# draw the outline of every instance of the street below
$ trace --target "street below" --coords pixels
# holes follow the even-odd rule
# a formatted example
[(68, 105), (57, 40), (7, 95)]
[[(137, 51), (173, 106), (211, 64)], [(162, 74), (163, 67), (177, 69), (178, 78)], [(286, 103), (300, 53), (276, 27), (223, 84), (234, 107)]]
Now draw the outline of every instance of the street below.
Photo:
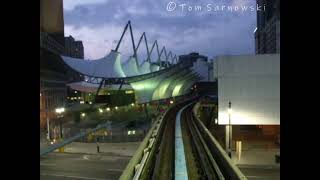
[(40, 179), (43, 180), (77, 180), (114, 180), (118, 179), (132, 156), (121, 156), (100, 154), (94, 154), (72, 153), (50, 153), (40, 158)]

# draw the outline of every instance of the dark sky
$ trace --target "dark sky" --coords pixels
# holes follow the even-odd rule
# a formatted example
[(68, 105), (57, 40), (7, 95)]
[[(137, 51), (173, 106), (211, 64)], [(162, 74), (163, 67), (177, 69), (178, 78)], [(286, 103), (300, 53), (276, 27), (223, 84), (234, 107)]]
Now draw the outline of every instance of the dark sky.
[[(85, 59), (95, 59), (100, 58), (116, 47), (116, 43), (120, 37), (127, 20), (131, 20), (136, 44), (142, 32), (146, 32), (150, 47), (154, 40), (158, 40), (160, 47), (165, 45), (167, 50), (179, 55), (196, 51), (211, 58), (219, 55), (242, 54), (254, 54), (254, 30), (256, 26), (256, 0), (64, 0), (65, 36), (72, 35), (75, 39), (83, 41), (85, 50)], [(126, 57), (132, 54), (132, 49), (129, 32), (125, 37), (119, 51)], [(141, 60), (145, 57), (146, 51), (143, 45), (139, 52)], [(227, 7), (222, 10), (222, 6), (238, 7), (241, 10), (235, 11), (227, 10)], [(201, 10), (195, 10), (194, 6), (201, 6)], [(244, 7), (250, 8), (250, 5), (252, 9), (243, 10)], [(218, 5), (219, 10), (215, 9)], [(157, 55), (154, 53), (153, 58)]]

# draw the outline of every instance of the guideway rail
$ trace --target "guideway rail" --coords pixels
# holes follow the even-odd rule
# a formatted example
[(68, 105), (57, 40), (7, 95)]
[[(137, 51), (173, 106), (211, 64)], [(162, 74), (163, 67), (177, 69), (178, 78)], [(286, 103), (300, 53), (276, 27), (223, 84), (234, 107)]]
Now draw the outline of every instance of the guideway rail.
[[(161, 116), (159, 117), (150, 130), (133, 157), (130, 161), (120, 178), (120, 180), (157, 179), (189, 179), (188, 165), (186, 161), (186, 157), (192, 156), (194, 157), (193, 161), (200, 165), (198, 173), (201, 179), (238, 180), (245, 180), (247, 179), (231, 160), (210, 132), (195, 114), (197, 105), (194, 101), (198, 99), (197, 97), (182, 102), (172, 106)], [(184, 138), (186, 132), (190, 137), (190, 142), (193, 150), (191, 154), (186, 154)], [(181, 121), (185, 122), (184, 130), (181, 131)]]

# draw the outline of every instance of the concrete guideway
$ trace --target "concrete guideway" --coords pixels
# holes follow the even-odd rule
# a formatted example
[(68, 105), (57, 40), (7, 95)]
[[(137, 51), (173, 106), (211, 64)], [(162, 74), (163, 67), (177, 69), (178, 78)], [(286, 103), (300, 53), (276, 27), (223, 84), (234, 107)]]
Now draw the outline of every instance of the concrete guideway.
[[(185, 158), (189, 156), (185, 154), (185, 144), (181, 130), (180, 122), (182, 113), (186, 116), (194, 115), (192, 112), (193, 108), (189, 108), (187, 112), (188, 105), (198, 98), (192, 98), (175, 104), (166, 111), (165, 115), (161, 117), (162, 121), (158, 121), (154, 124), (157, 128), (156, 134), (154, 129), (151, 129), (148, 134), (155, 134), (154, 136), (147, 136), (144, 142), (146, 143), (137, 151), (120, 178), (121, 179), (148, 179), (154, 178), (157, 179), (169, 179), (175, 177), (176, 174), (178, 179), (189, 179), (188, 169), (188, 165)], [(196, 158), (200, 164), (203, 160), (207, 163), (202, 166), (203, 169), (212, 169), (210, 170), (205, 170), (206, 175), (204, 176), (210, 179), (247, 179), (236, 166), (232, 162), (224, 151), (213, 137), (204, 126), (199, 120), (195, 118), (193, 124), (193, 125), (198, 138), (192, 140), (198, 143), (192, 146), (199, 147)], [(195, 134), (186, 133), (194, 137)], [(172, 119), (176, 119), (178, 121), (172, 121)]]

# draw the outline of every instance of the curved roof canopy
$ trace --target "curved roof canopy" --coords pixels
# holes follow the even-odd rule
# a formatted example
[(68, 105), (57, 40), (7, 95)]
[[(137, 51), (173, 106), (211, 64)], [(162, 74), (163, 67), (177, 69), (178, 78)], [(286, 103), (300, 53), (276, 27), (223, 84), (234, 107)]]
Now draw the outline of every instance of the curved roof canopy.
[(150, 62), (146, 61), (144, 61), (141, 65), (139, 69), (140, 70), (140, 74), (146, 74), (151, 72), (151, 66)]
[(151, 64), (151, 70), (152, 72), (159, 71), (160, 70), (160, 66), (156, 64)]
[(129, 59), (129, 60), (122, 64), (122, 68), (124, 73), (127, 77), (140, 75), (140, 72), (139, 72), (137, 59), (135, 57), (131, 56)]
[(93, 77), (108, 78), (121, 78), (126, 76), (122, 70), (122, 69), (120, 61), (120, 53), (112, 50), (108, 55), (100, 59), (90, 61), (86, 60), (68, 57), (65, 56), (61, 56), (64, 62), (73, 69), (78, 72), (84, 75)]

